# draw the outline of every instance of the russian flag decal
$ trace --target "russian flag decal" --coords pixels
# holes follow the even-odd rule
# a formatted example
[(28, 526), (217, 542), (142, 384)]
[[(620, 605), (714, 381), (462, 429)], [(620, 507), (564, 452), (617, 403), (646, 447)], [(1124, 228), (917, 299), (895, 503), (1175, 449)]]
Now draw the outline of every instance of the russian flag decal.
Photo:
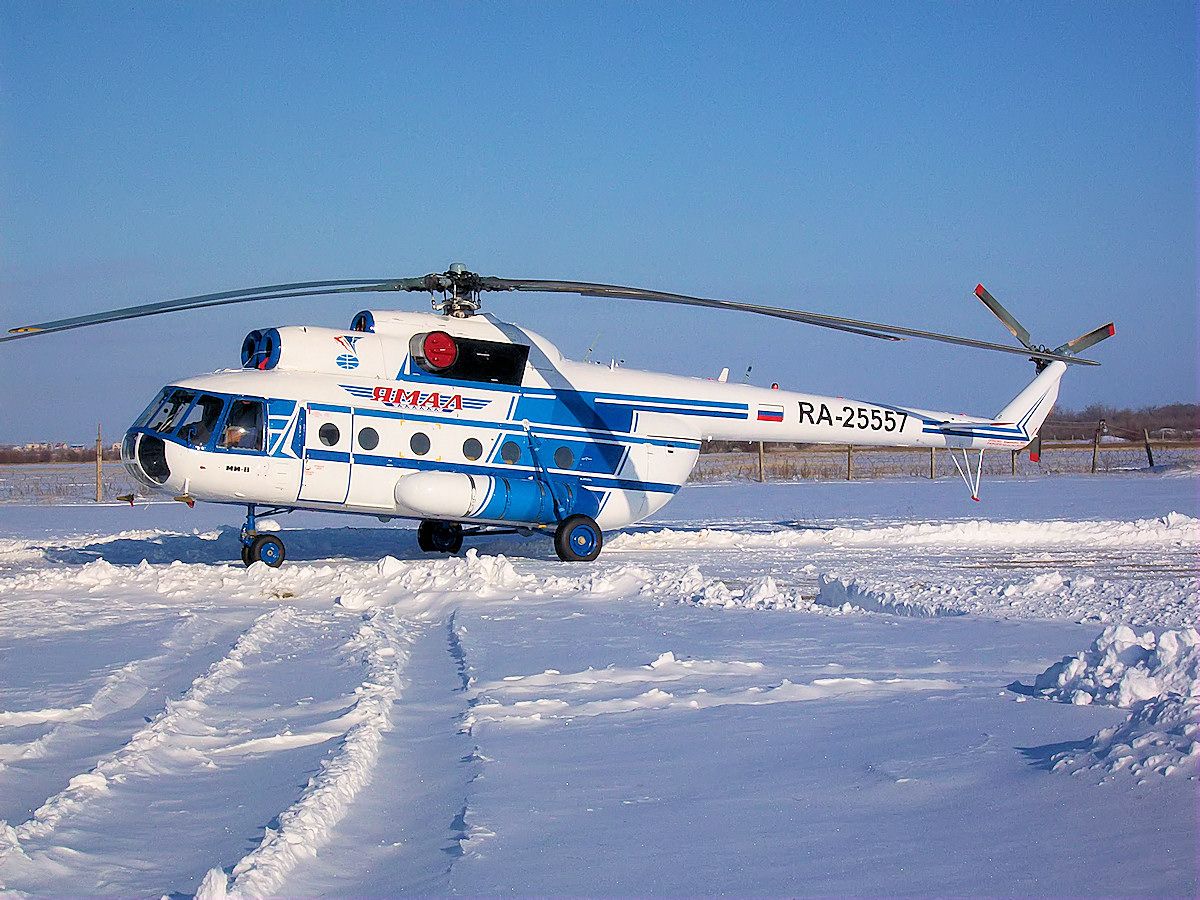
[(757, 416), (758, 421), (773, 422), (782, 422), (784, 410), (783, 406), (769, 405), (759, 405)]

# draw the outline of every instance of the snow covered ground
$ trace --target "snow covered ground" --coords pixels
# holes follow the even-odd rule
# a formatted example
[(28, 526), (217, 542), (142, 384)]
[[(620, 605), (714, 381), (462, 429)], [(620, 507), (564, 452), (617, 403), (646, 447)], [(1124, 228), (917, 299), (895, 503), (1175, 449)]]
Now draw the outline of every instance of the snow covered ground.
[(172, 504), (131, 507), (2, 505), (0, 518), (0, 888), (40, 894), (308, 895), (405, 893), (1190, 894), (1197, 893), (1197, 603), (1200, 592), (1197, 480), (1150, 474), (988, 480), (980, 505), (950, 480), (691, 486), (653, 522), (612, 539), (595, 564), (560, 564), (546, 540), (493, 539), (457, 560), (424, 557), (411, 529), (333, 516), (281, 516), (290, 559), (281, 571), (235, 565), (237, 510)]

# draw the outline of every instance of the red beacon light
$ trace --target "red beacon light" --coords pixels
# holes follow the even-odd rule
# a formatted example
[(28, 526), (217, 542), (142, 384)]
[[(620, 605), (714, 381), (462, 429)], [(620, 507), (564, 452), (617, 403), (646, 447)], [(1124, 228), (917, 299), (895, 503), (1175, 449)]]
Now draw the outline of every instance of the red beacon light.
[(454, 364), (458, 356), (458, 347), (453, 337), (443, 331), (435, 331), (427, 334), (422, 343), (422, 356), (429, 367), (436, 370), (445, 370)]

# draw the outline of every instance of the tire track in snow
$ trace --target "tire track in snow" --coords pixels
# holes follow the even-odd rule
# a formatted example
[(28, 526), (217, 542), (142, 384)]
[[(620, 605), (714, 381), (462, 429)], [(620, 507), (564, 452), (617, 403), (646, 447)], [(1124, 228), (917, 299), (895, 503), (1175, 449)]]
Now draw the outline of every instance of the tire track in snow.
[(22, 844), (48, 837), (63, 822), (76, 813), (86, 804), (108, 792), (110, 782), (118, 783), (129, 775), (154, 769), (149, 764), (153, 753), (178, 734), (203, 711), (209, 699), (235, 687), (245, 659), (270, 643), (280, 628), (301, 614), (293, 607), (279, 607), (260, 616), (237, 640), (228, 653), (194, 681), (182, 698), (166, 702), (166, 708), (155, 719), (134, 734), (124, 746), (103, 758), (91, 769), (70, 779), (66, 788), (46, 800), (34, 813), (32, 818), (16, 826), (0, 821), (0, 863), (12, 855), (25, 856)]
[(218, 622), (186, 611), (162, 644), (164, 652), (126, 663), (110, 673), (88, 701), (68, 709), (47, 709), (34, 711), (0, 712), (0, 726), (54, 723), (52, 728), (35, 740), (20, 744), (0, 744), (0, 774), (12, 764), (46, 756), (63, 739), (63, 726), (83, 722), (95, 722), (132, 707), (152, 690), (151, 685), (175, 667), (181, 658), (210, 643), (223, 627)]
[[(470, 753), (460, 759), (459, 764), (469, 767), (470, 776), (465, 785), (466, 794), (459, 812), (450, 824), (452, 842), (445, 850), (451, 859), (445, 870), (446, 877), (451, 874), (455, 862), (466, 853), (471, 841), (495, 836), (493, 831), (477, 823), (471, 823), (470, 792), (475, 781), (483, 775), (483, 764), (487, 760), (476, 743)], [(447, 624), (448, 649), (456, 665), (460, 683), (456, 691), (464, 693), (470, 689), (474, 680), (471, 674), (462, 637), (467, 630), (457, 624), (457, 609), (449, 618)], [(469, 713), (469, 701), (463, 713), (463, 721)], [(460, 732), (469, 736), (470, 731), (460, 728)]]
[(227, 871), (219, 867), (209, 870), (195, 896), (209, 900), (224, 897), (264, 897), (278, 894), (298, 864), (315, 856), (319, 848), (329, 841), (332, 831), (342, 819), (361, 790), (371, 781), (384, 735), (392, 726), (393, 707), (400, 693), (400, 675), (408, 659), (414, 634), (388, 609), (377, 609), (363, 615), (363, 624), (350, 646), (361, 653), (369, 674), (359, 687), (354, 709), (359, 721), (347, 731), (337, 752), (323, 762), (319, 772), (311, 777), (300, 797), (277, 817), (278, 828), (267, 828), (259, 846)]

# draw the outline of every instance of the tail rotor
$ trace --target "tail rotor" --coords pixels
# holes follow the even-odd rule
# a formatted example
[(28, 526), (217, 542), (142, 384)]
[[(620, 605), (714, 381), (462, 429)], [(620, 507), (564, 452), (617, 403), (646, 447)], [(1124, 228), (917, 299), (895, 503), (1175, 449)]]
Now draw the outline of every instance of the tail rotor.
[[(1111, 322), (1086, 333), (1053, 349), (1033, 343), (1029, 332), (1012, 313), (1007, 310), (982, 284), (978, 284), (974, 292), (977, 298), (994, 314), (1005, 327), (1025, 348), (1036, 353), (1050, 353), (1074, 357), (1115, 334), (1115, 325)], [(1042, 440), (1039, 432), (1028, 445), (1030, 460), (1037, 463), (1040, 459)], [(1047, 360), (1034, 357), (1032, 359), (1039, 373), (1049, 364)]]
[[(1032, 352), (1050, 353), (1070, 356), (1074, 356), (1115, 334), (1115, 324), (1110, 322), (1053, 349), (1032, 343), (1030, 332), (981, 284), (977, 284), (974, 292), (977, 297), (1000, 321), (1011, 334), (1025, 347)], [(1034, 362), (1039, 372), (1046, 367), (1047, 361), (1034, 358)]]

